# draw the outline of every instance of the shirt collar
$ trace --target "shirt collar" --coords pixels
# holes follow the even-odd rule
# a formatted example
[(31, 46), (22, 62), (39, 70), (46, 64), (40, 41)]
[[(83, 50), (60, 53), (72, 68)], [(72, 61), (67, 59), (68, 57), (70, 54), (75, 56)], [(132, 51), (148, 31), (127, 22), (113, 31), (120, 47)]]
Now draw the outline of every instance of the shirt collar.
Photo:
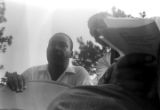
[(76, 73), (74, 69), (73, 70), (73, 66), (72, 68), (69, 64), (68, 66), (64, 73), (60, 74), (62, 75), (56, 80), (59, 82), (63, 81), (64, 78), (68, 75), (74, 75)]
[[(65, 77), (67, 75), (72, 75), (76, 74), (75, 70), (74, 65), (71, 65), (73, 64), (69, 62), (69, 64), (67, 68), (66, 69), (57, 80), (58, 81), (59, 81)], [(50, 77), (50, 74), (48, 70), (48, 65), (46, 65), (47, 72), (49, 75)]]
[(75, 74), (76, 73), (74, 68), (73, 65), (69, 65), (65, 71), (64, 73), (67, 74)]

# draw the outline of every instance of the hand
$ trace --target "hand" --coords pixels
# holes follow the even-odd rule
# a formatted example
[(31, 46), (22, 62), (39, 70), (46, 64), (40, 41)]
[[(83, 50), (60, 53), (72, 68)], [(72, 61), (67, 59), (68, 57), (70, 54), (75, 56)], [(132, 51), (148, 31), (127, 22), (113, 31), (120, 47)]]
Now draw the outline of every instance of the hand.
[(23, 76), (22, 75), (18, 75), (17, 72), (12, 73), (8, 73), (8, 71), (5, 76), (7, 77), (7, 86), (12, 90), (16, 92), (21, 92), (26, 88), (25, 85), (25, 80)]

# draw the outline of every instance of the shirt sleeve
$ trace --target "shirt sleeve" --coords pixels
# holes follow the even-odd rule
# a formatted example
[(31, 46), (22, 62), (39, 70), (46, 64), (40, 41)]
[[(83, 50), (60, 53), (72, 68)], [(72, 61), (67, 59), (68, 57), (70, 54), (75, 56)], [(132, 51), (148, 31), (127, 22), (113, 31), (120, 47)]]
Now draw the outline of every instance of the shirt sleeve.
[(33, 75), (32, 77), (32, 70), (33, 72), (32, 68), (30, 68), (26, 70), (22, 73), (23, 78), (24, 76), (25, 81), (27, 81), (27, 82), (31, 80), (32, 80)]
[(78, 76), (77, 75), (78, 78), (76, 86), (83, 85), (93, 85), (93, 83), (89, 75), (89, 74), (85, 68), (80, 66), (77, 66), (76, 69)]

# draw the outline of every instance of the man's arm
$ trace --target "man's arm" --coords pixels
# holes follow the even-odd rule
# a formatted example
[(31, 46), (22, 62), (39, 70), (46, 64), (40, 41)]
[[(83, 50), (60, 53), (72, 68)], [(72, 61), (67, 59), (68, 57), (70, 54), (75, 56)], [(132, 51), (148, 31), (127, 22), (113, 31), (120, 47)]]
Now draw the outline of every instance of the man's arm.
[(78, 86), (81, 85), (94, 85), (92, 80), (91, 79), (89, 74), (85, 68), (80, 66), (77, 66), (76, 69), (78, 75), (77, 76), (77, 80), (78, 78), (77, 83), (76, 85)]

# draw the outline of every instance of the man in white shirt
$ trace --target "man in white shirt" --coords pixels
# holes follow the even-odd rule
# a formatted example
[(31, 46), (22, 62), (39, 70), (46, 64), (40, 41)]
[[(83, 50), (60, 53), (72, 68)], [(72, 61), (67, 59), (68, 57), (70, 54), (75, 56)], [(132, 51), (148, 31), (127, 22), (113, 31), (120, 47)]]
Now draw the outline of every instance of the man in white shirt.
[[(64, 72), (60, 75), (56, 81), (62, 83), (66, 84), (70, 86), (86, 85), (91, 85), (91, 82), (89, 78), (88, 73), (83, 67), (79, 66), (75, 66), (71, 65), (72, 66), (68, 66)], [(48, 68), (48, 67), (47, 63), (46, 65), (43, 65), (32, 67), (23, 72), (24, 79), (27, 81), (36, 80), (48, 80), (46, 81), (50, 80), (51, 82), (52, 78), (47, 68)]]
[(83, 67), (79, 66), (69, 66), (70, 58), (72, 57), (73, 51), (72, 52), (73, 47), (73, 43), (70, 37), (64, 33), (56, 33), (49, 41), (49, 43), (47, 49), (47, 58), (48, 64), (34, 67), (27, 69), (22, 75), (14, 74), (8, 74), (7, 77), (8, 79), (7, 84), (11, 90), (12, 89), (14, 91), (22, 91), (24, 90), (25, 82), (32, 80), (50, 80), (57, 81), (63, 83), (65, 83), (71, 86), (84, 85), (90, 85), (91, 83), (91, 81), (88, 73)]

